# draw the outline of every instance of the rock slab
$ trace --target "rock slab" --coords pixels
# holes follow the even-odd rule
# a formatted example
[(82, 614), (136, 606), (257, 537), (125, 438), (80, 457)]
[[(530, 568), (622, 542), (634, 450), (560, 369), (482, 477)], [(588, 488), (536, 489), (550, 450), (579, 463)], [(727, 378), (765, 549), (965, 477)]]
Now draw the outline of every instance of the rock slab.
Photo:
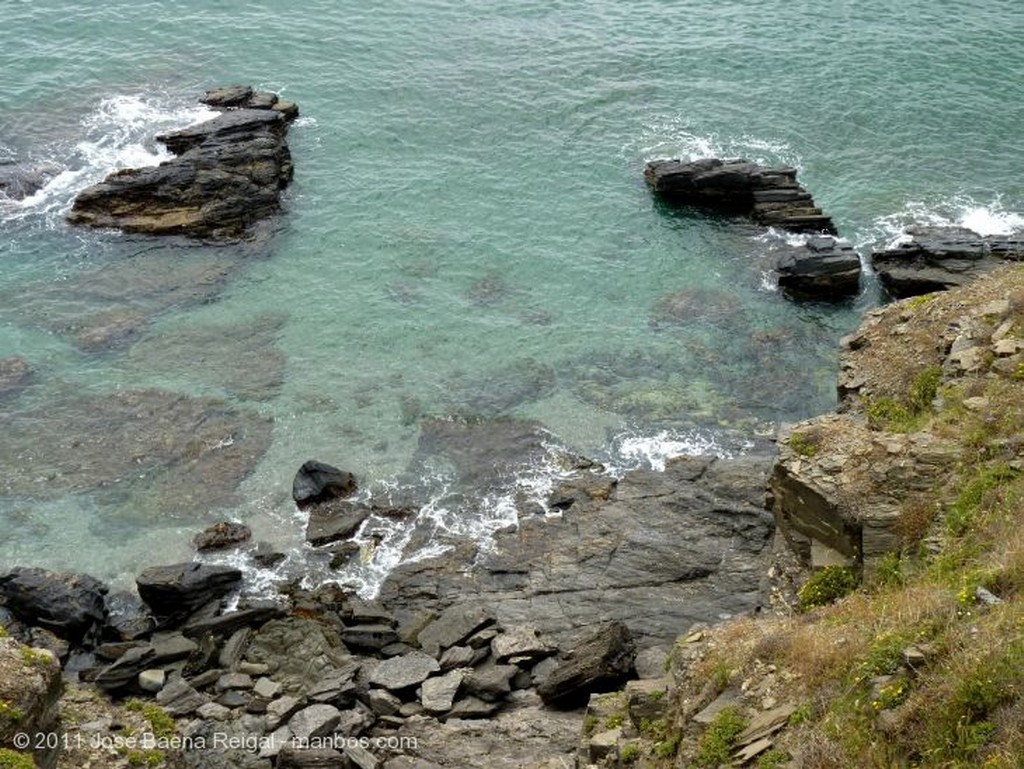
[(702, 207), (728, 213), (749, 215), (757, 224), (780, 227), (792, 231), (836, 233), (832, 220), (815, 205), (811, 196), (796, 180), (797, 169), (790, 167), (767, 167), (742, 159), (706, 158), (690, 162), (675, 159), (651, 161), (645, 168), (645, 180), (656, 195), (668, 203)]

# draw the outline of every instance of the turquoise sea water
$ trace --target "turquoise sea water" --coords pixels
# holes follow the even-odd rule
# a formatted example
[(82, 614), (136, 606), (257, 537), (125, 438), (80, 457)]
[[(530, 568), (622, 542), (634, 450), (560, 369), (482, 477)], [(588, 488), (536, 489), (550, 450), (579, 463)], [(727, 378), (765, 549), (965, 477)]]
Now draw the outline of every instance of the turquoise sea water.
[[(839, 306), (794, 305), (772, 290), (770, 251), (785, 238), (733, 221), (665, 210), (652, 200), (641, 179), (647, 159), (723, 155), (790, 164), (846, 237), (865, 253), (915, 221), (960, 222), (987, 233), (1024, 227), (1024, 7), (1008, 0), (876, 2), (478, 2), (396, 0), (379, 9), (357, 2), (109, 2), (94, 8), (71, 2), (5, 0), (0, 72), (0, 159), (56, 163), (63, 172), (27, 202), (0, 201), (0, 357), (21, 356), (35, 370), (31, 386), (0, 401), (0, 566), (27, 564), (80, 569), (121, 582), (146, 565), (188, 556), (188, 538), (205, 524), (228, 517), (247, 520), (259, 537), (293, 550), (292, 571), (308, 568), (289, 485), (300, 462), (313, 456), (354, 471), (369, 491), (411, 487), (431, 532), (477, 537), (515, 520), (515, 502), (545, 489), (554, 470), (545, 452), (529, 453), (487, 481), (432, 452), (422, 426), (430, 418), (533, 419), (551, 432), (546, 441), (623, 468), (683, 450), (738, 450), (776, 425), (832, 407), (837, 341), (877, 299), (870, 277), (857, 301)], [(205, 88), (235, 82), (261, 85), (299, 103), (303, 116), (289, 133), (297, 176), (267, 240), (220, 248), (73, 230), (62, 219), (76, 191), (118, 166), (157, 162), (156, 133), (202, 118), (196, 99)], [(387, 545), (340, 576), (367, 586), (402, 556), (409, 528), (376, 520)], [(193, 464), (232, 450), (228, 489)], [(134, 333), (106, 344), (98, 330), (120, 322)], [(487, 429), (472, 450), (486, 460)]]

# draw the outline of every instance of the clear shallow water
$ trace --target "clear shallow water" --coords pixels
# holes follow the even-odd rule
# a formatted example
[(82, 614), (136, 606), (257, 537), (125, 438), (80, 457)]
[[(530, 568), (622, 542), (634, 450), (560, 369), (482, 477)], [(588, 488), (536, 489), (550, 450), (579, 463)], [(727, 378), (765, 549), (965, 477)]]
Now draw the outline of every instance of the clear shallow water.
[[(453, 416), (531, 420), (550, 431), (543, 444), (581, 452), (619, 468), (652, 463), (675, 449), (740, 450), (779, 420), (802, 418), (832, 407), (836, 341), (875, 300), (870, 280), (858, 301), (840, 307), (793, 306), (771, 289), (767, 252), (783, 238), (735, 222), (664, 210), (642, 183), (643, 164), (653, 157), (719, 154), (798, 165), (802, 181), (850, 241), (865, 249), (890, 240), (915, 220), (960, 222), (990, 232), (1023, 225), (1024, 12), (1013, 2), (818, 3), (812, 13), (792, 3), (491, 3), (395, 2), (380, 10), (355, 2), (183, 4), (112, 3), (93, 9), (53, 0), (8, 4), (5, 28), (21, 45), (0, 51), (0, 158), (57, 162), (65, 171), (23, 205), (0, 201), (0, 358), (19, 354), (35, 368), (34, 385), (0, 404), (6, 439), (0, 454), (8, 481), (0, 490), (0, 563), (74, 567), (120, 581), (152, 562), (185, 557), (192, 532), (224, 516), (247, 520), (258, 536), (294, 548), (302, 533), (288, 491), (300, 462), (313, 456), (356, 472), (370, 491), (412, 486), (426, 533), (477, 536), (515, 521), (514, 501), (542, 493), (561, 470), (555, 452), (509, 438), (514, 461), (489, 480), (423, 437), (424, 418)], [(72, 230), (61, 219), (75, 192), (118, 166), (158, 161), (155, 133), (202, 117), (194, 99), (207, 87), (236, 81), (261, 85), (299, 102), (304, 116), (289, 134), (297, 176), (266, 244), (215, 248)], [(202, 434), (201, 458), (251, 450), (260, 457), (235, 494), (202, 475), (150, 470), (154, 438), (139, 437), (111, 395), (149, 388), (224, 404), (227, 428)], [(341, 578), (370, 583), (397, 561), (410, 528), (374, 520), (386, 543)], [(113, 346), (89, 344), (97, 327), (127, 321), (135, 332)], [(209, 422), (209, 411), (181, 406), (184, 433)], [(74, 445), (98, 430), (112, 439)], [(481, 458), (487, 432), (471, 431)], [(82, 452), (105, 458), (73, 467)], [(307, 568), (300, 549), (289, 568)]]

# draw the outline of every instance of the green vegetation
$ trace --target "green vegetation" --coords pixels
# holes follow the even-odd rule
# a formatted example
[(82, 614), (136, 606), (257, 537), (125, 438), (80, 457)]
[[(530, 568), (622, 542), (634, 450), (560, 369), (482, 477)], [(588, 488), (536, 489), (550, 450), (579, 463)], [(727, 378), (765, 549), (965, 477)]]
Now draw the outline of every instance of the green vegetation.
[(3, 625), (0, 625), (0, 638), (5, 638), (9, 635), (6, 629)]
[(4, 700), (0, 700), (0, 728), (6, 724), (15, 724), (20, 721), (24, 714), (20, 709)]
[(798, 597), (800, 610), (805, 612), (817, 607), (827, 605), (852, 592), (858, 586), (858, 579), (853, 570), (847, 567), (830, 566), (822, 569), (811, 577), (802, 587)]
[(125, 705), (126, 709), (139, 713), (149, 722), (152, 734), (159, 739), (168, 739), (176, 734), (176, 722), (159, 705), (139, 700), (130, 700)]
[(819, 446), (817, 437), (807, 433), (793, 433), (788, 440), (788, 446), (796, 453), (802, 456), (811, 457), (817, 454), (819, 450)]
[(937, 395), (942, 376), (942, 369), (937, 366), (931, 366), (918, 373), (910, 383), (907, 393), (899, 398), (884, 396), (867, 400), (865, 411), (870, 425), (875, 429), (881, 429), (896, 433), (910, 433), (921, 429), (927, 422), (932, 410), (932, 405)]
[(777, 748), (771, 748), (759, 757), (756, 765), (758, 769), (779, 769), (787, 765), (790, 761), (790, 757), (788, 753)]
[(45, 667), (50, 665), (53, 661), (53, 657), (46, 651), (36, 649), (26, 646), (22, 646), (20, 651), (23, 662), (28, 666), (37, 667)]
[(629, 743), (623, 747), (620, 753), (620, 759), (625, 763), (634, 763), (640, 756), (640, 747), (635, 743)]
[(701, 737), (695, 759), (695, 766), (701, 769), (714, 769), (729, 762), (731, 754), (736, 745), (737, 739), (746, 727), (747, 721), (736, 707), (729, 707), (722, 710), (709, 725)]
[(0, 748), (0, 769), (35, 769), (35, 763), (33, 759), (30, 755), (5, 748)]
[(153, 749), (149, 750), (133, 749), (127, 749), (122, 752), (129, 764), (134, 767), (146, 767), (149, 769), (154, 769), (164, 763), (166, 756), (163, 751)]

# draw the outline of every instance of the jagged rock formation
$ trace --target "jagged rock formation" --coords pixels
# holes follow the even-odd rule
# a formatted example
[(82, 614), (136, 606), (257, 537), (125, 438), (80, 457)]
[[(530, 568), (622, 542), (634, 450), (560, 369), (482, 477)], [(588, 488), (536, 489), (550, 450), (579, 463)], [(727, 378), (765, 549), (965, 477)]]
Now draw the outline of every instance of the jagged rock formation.
[[(794, 550), (811, 566), (846, 564), (872, 572), (882, 557), (900, 546), (907, 518), (921, 500), (931, 499), (952, 475), (965, 448), (957, 431), (932, 425), (932, 417), (946, 407), (963, 414), (995, 407), (991, 397), (980, 394), (1001, 380), (1014, 381), (1024, 374), (1024, 269), (1007, 266), (960, 288), (926, 297), (908, 299), (868, 313), (858, 330), (843, 340), (839, 379), (839, 412), (800, 423), (781, 435), (780, 452), (770, 480), (776, 521)], [(959, 398), (952, 406), (946, 401)]]
[(812, 197), (796, 180), (797, 169), (788, 166), (766, 167), (743, 159), (727, 160), (707, 158), (695, 161), (659, 160), (648, 163), (645, 170), (645, 179), (655, 194), (669, 203), (703, 207), (728, 213), (746, 214), (757, 224), (779, 227), (790, 231), (836, 233), (834, 223), (814, 203)]
[(287, 122), (298, 114), (294, 104), (279, 101), (276, 95), (240, 87), (210, 91), (202, 101), (224, 111), (221, 115), (200, 124), (156, 137), (178, 156), (155, 167), (119, 170), (78, 195), (67, 218), (73, 224), (152, 234), (173, 234), (216, 239), (238, 239), (252, 225), (280, 210), (280, 193), (292, 179), (293, 167), (286, 139)]
[(893, 297), (902, 298), (965, 285), (1006, 262), (1024, 260), (1024, 238), (1017, 236), (982, 236), (968, 229), (955, 227), (915, 226), (906, 229), (907, 239), (893, 247), (873, 252), (871, 261), (882, 285)]

